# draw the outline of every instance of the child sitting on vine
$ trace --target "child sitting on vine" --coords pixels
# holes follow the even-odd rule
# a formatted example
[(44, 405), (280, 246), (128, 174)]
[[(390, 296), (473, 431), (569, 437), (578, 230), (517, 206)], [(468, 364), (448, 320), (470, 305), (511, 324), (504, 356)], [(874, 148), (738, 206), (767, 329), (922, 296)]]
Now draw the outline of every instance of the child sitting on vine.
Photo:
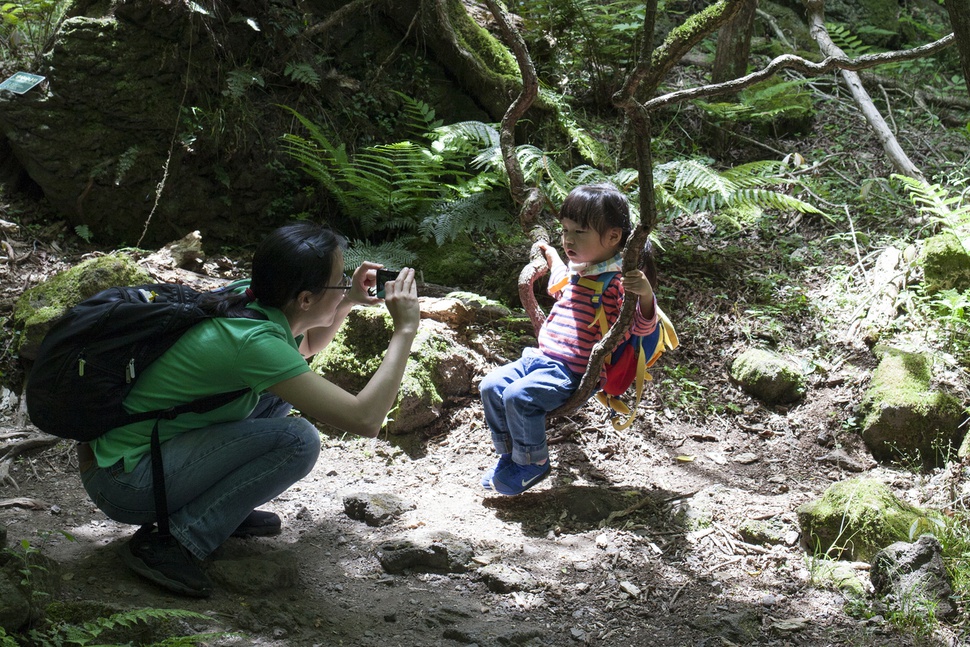
[[(491, 372), (481, 381), (480, 390), (486, 420), (498, 458), (496, 465), (484, 474), (481, 485), (504, 495), (518, 495), (544, 480), (552, 472), (545, 430), (547, 414), (565, 403), (577, 389), (585, 372), (592, 349), (602, 336), (602, 328), (596, 316), (605, 316), (609, 327), (616, 321), (627, 292), (638, 299), (632, 326), (627, 335), (648, 335), (657, 327), (657, 310), (652, 286), (644, 273), (638, 269), (622, 275), (622, 249), (632, 229), (627, 199), (619, 190), (609, 185), (584, 185), (571, 190), (557, 216), (562, 226), (561, 243), (568, 263), (563, 262), (555, 248), (544, 242), (539, 243), (550, 272), (548, 292), (557, 300), (538, 333), (538, 348), (527, 348), (520, 359)], [(588, 285), (603, 273), (611, 273), (609, 284), (602, 287), (601, 308), (593, 303), (596, 291)]]

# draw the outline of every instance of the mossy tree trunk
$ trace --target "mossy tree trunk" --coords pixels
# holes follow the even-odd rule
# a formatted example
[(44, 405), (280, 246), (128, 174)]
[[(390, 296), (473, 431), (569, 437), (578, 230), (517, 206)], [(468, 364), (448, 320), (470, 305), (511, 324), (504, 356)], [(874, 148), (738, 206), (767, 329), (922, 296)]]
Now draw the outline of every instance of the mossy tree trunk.
[(960, 56), (962, 72), (969, 95), (970, 93), (970, 0), (945, 0), (944, 4), (949, 14)]
[(754, 25), (754, 21), (758, 5), (758, 0), (748, 0), (741, 8), (736, 17), (723, 26), (719, 31), (715, 56), (713, 64), (711, 77), (712, 83), (718, 83), (738, 78), (745, 75), (750, 54), (750, 48)]
[(506, 48), (473, 20), (460, 0), (397, 0), (380, 4), (380, 10), (396, 24), (401, 33), (409, 34), (418, 33), (426, 46), (434, 52), (434, 58), (447, 68), (493, 119), (499, 120), (521, 88), (520, 72), (514, 59)]

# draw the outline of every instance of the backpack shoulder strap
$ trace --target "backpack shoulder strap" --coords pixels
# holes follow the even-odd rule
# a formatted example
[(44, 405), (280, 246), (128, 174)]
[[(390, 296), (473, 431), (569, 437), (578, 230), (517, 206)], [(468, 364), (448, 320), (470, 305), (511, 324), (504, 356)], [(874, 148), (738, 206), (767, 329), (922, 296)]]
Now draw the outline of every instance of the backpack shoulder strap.
[(611, 283), (618, 272), (605, 272), (598, 275), (595, 279), (588, 277), (578, 277), (577, 283), (594, 291), (594, 293), (590, 300), (592, 304), (596, 309), (594, 320), (589, 325), (588, 327), (599, 326), (601, 335), (605, 335), (609, 331), (609, 326), (604, 309), (601, 302), (603, 293)]

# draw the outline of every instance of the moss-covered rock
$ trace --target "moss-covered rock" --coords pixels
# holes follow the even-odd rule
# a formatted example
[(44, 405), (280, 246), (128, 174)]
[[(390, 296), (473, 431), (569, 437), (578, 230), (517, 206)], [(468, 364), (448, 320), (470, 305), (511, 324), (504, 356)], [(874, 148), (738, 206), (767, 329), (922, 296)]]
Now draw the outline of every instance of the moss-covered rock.
[(959, 440), (960, 426), (965, 417), (965, 411), (958, 397), (931, 388), (932, 359), (924, 354), (905, 351), (885, 346), (877, 346), (874, 351), (880, 359), (862, 403), (862, 408), (865, 413), (861, 431), (863, 439), (873, 456), (880, 461), (916, 462), (925, 467), (932, 467), (945, 463), (953, 452), (955, 443)]
[(858, 569), (851, 564), (844, 561), (834, 560), (813, 556), (807, 556), (809, 570), (811, 574), (812, 584), (816, 586), (823, 586), (838, 590), (855, 599), (865, 599), (872, 587), (867, 578), (863, 577)]
[(749, 349), (733, 361), (730, 371), (730, 376), (744, 391), (768, 404), (790, 403), (798, 400), (804, 395), (805, 389), (804, 377), (795, 364), (779, 354), (764, 349)]
[(829, 487), (818, 500), (804, 504), (796, 510), (802, 533), (802, 545), (805, 550), (817, 556), (825, 555), (843, 559), (868, 561), (879, 551), (897, 541), (907, 541), (912, 528), (933, 514), (906, 503), (897, 498), (883, 482), (868, 478), (860, 478), (839, 482)]
[(943, 232), (924, 241), (921, 252), (919, 261), (923, 268), (925, 291), (931, 294), (945, 290), (953, 289), (961, 292), (970, 289), (970, 255), (957, 236), (950, 232)]
[(744, 541), (756, 545), (784, 545), (789, 543), (789, 535), (791, 535), (791, 543), (794, 543), (797, 533), (793, 531), (791, 526), (778, 517), (767, 519), (745, 519), (738, 526), (737, 531)]
[[(440, 322), (424, 319), (421, 323), (399, 391), (397, 405), (388, 416), (387, 429), (393, 434), (406, 434), (431, 423), (436, 419), (446, 398), (466, 395), (473, 391), (472, 380), (478, 368), (475, 354), (458, 343), (448, 326)], [(350, 391), (357, 392), (363, 388), (381, 363), (393, 330), (392, 320), (384, 308), (355, 308), (330, 345), (311, 362), (312, 368), (329, 380)]]
[(128, 256), (120, 252), (110, 255), (89, 259), (24, 292), (18, 301), (14, 311), (13, 318), (16, 324), (23, 328), (18, 349), (19, 355), (28, 360), (34, 358), (42, 340), (54, 321), (62, 315), (67, 309), (105, 289), (116, 286), (134, 285), (153, 282), (151, 276)]

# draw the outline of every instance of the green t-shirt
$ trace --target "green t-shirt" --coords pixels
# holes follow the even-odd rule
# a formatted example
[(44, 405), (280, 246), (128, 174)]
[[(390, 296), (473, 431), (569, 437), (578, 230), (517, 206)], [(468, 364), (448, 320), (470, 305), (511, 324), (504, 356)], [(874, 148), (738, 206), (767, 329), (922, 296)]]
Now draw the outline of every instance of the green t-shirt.
[[(203, 414), (185, 413), (172, 420), (163, 420), (158, 424), (161, 443), (185, 431), (245, 419), (254, 409), (261, 393), (271, 386), (311, 370), (291, 333), (287, 320), (280, 310), (251, 303), (249, 307), (265, 314), (269, 320), (238, 318), (215, 318), (206, 320), (190, 328), (171, 348), (144, 370), (124, 403), (128, 412), (141, 412), (161, 409), (210, 395), (248, 388), (252, 391), (217, 409)], [(124, 458), (126, 471), (130, 471), (149, 450), (154, 419), (117, 428), (90, 443), (100, 467), (109, 467)]]

